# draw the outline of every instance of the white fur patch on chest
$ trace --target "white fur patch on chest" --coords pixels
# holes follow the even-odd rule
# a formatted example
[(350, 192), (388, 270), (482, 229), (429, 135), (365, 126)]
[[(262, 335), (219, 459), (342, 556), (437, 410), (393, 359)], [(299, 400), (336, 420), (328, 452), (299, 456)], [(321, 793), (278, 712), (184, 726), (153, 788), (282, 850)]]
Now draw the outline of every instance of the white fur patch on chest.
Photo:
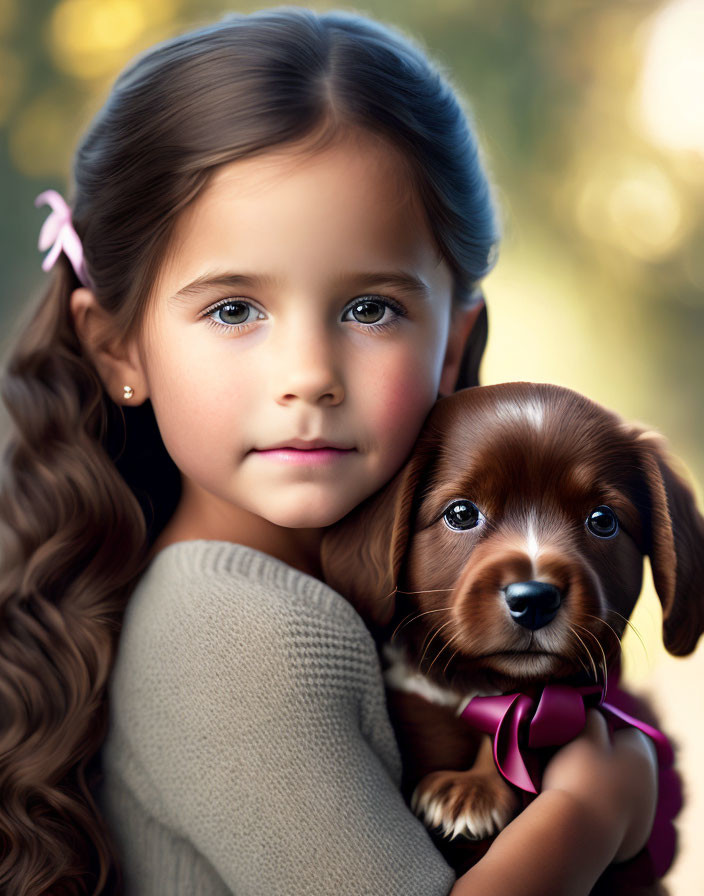
[(383, 655), (390, 665), (384, 672), (384, 679), (387, 686), (394, 689), (418, 694), (428, 701), (455, 709), (456, 714), (460, 715), (469, 702), (476, 696), (499, 695), (501, 691), (480, 689), (460, 693), (452, 689), (441, 686), (411, 667), (407, 660), (406, 651), (402, 648), (386, 642), (382, 647)]

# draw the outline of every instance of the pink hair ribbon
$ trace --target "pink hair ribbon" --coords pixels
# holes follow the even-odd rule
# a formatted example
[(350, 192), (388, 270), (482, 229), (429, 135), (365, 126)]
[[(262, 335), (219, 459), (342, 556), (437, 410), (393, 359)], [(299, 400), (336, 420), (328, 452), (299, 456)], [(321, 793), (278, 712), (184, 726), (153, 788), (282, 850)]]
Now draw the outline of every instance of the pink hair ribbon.
[(631, 725), (641, 730), (653, 740), (657, 756), (659, 780), (658, 806), (651, 836), (647, 845), (654, 873), (661, 877), (670, 866), (675, 855), (676, 833), (671, 821), (683, 805), (679, 778), (673, 768), (674, 754), (670, 742), (662, 732), (626, 712), (617, 702), (628, 703), (628, 695), (616, 688), (610, 688), (606, 694), (599, 685), (576, 687), (559, 684), (548, 684), (537, 699), (522, 693), (493, 696), (477, 696), (470, 700), (459, 715), (475, 728), (494, 737), (494, 757), (497, 768), (505, 779), (528, 794), (537, 794), (540, 784), (540, 757), (534, 751), (541, 748), (562, 746), (575, 738), (585, 726), (587, 706), (597, 706), (605, 715), (611, 731)]
[(71, 217), (71, 210), (63, 198), (57, 191), (51, 189), (41, 192), (33, 201), (36, 207), (46, 204), (51, 206), (52, 212), (43, 224), (39, 235), (38, 246), (39, 250), (43, 251), (51, 247), (50, 251), (42, 263), (42, 269), (47, 272), (55, 263), (62, 250), (67, 255), (80, 282), (88, 288), (92, 288), (90, 279), (86, 270), (81, 241), (73, 227)]

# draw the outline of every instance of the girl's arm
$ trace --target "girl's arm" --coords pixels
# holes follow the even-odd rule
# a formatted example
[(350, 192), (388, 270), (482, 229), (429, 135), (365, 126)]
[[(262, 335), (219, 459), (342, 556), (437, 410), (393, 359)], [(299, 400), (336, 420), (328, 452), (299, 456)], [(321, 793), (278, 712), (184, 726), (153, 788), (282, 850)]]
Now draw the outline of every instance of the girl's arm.
[[(350, 604), (326, 585), (256, 551), (236, 545), (192, 541), (164, 550), (129, 601), (111, 681), (111, 732), (103, 752), (108, 818), (118, 839), (128, 884), (145, 893), (177, 892), (193, 879), (209, 879), (209, 891), (287, 896), (361, 896), (439, 896), (511, 892), (512, 896), (537, 892), (530, 874), (544, 873), (540, 893), (582, 894), (616, 853), (606, 845), (593, 849), (579, 886), (549, 886), (565, 878), (562, 850), (574, 845), (564, 832), (571, 817), (575, 836), (601, 828), (602, 817), (590, 825), (588, 812), (560, 787), (573, 785), (569, 762), (557, 766), (555, 789), (540, 796), (499, 838), (479, 864), (458, 881), (418, 818), (409, 811), (400, 793), (401, 760), (386, 708), (383, 680), (373, 639)], [(542, 852), (541, 867), (534, 871), (529, 865)], [(570, 756), (571, 744), (553, 758)], [(545, 847), (561, 838), (556, 851)]]
[(555, 754), (545, 770), (542, 792), (497, 838), (480, 862), (458, 879), (450, 896), (470, 896), (491, 892), (492, 896), (586, 896), (607, 866), (614, 861), (623, 861), (636, 855), (647, 841), (654, 818), (657, 799), (657, 762), (654, 746), (642, 732), (635, 729), (622, 729), (616, 732), (611, 745), (606, 720), (596, 709), (587, 711), (587, 723), (582, 734)]
[(384, 688), (374, 641), (351, 605), (323, 583), (253, 549), (215, 542), (195, 541), (171, 546), (158, 555), (128, 604), (111, 681), (111, 729), (103, 756), (107, 816), (124, 860), (128, 892), (151, 894), (193, 892), (197, 880), (202, 892), (262, 896), (446, 896), (456, 881), (455, 873), (434, 846), (423, 824), (409, 811), (399, 790), (401, 762), (386, 708)]

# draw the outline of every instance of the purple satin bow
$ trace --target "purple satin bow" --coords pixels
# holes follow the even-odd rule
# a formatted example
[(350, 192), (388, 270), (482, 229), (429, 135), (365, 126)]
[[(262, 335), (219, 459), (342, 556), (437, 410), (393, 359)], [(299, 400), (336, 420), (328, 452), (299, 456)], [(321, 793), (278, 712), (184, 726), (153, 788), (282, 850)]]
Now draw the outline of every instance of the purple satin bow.
[(544, 687), (538, 700), (522, 693), (473, 697), (460, 714), (470, 725), (494, 737), (494, 758), (498, 769), (504, 778), (527, 793), (536, 794), (540, 786), (540, 757), (532, 751), (540, 748), (561, 746), (575, 738), (585, 726), (587, 706), (597, 706), (605, 715), (612, 730), (631, 725), (641, 730), (653, 740), (657, 755), (659, 771), (659, 795), (656, 816), (648, 846), (655, 874), (661, 877), (670, 865), (675, 854), (676, 833), (671, 821), (681, 808), (682, 800), (679, 778), (671, 767), (674, 760), (673, 749), (667, 737), (657, 729), (631, 715), (618, 706), (616, 702), (627, 702), (627, 695), (616, 688), (605, 694), (600, 686), (596, 685), (577, 688), (559, 684), (551, 684)]

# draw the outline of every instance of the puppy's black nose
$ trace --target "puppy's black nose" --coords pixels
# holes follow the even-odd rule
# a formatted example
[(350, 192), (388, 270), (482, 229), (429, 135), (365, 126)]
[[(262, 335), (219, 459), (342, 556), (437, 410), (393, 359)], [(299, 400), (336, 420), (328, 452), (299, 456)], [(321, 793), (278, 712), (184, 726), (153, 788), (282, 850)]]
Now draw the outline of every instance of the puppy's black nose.
[(506, 601), (513, 619), (522, 626), (532, 630), (536, 630), (546, 625), (554, 618), (561, 603), (561, 593), (557, 587), (548, 583), (537, 581), (528, 581), (509, 584), (504, 589)]

